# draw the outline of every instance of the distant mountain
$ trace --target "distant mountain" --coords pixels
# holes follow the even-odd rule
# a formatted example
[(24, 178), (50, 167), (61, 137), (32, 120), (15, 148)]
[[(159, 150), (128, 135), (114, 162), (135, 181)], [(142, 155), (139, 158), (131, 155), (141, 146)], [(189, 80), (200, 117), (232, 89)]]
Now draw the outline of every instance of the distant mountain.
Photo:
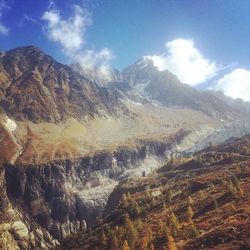
[(199, 110), (217, 119), (222, 119), (231, 120), (244, 114), (244, 110), (237, 109), (235, 105), (231, 105), (224, 99), (212, 92), (202, 92), (195, 89), (186, 84), (181, 83), (176, 76), (167, 70), (160, 71), (155, 67), (150, 59), (144, 58), (134, 64), (124, 69), (122, 73), (124, 81), (127, 81), (132, 88), (137, 90), (142, 96), (145, 96), (154, 101), (156, 101), (162, 105), (178, 107), (187, 107), (192, 109)]

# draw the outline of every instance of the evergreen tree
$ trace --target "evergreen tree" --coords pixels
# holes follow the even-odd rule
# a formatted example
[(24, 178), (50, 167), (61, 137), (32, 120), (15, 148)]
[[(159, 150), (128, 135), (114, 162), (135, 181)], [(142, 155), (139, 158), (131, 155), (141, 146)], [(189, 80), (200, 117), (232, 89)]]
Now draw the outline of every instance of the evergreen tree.
[(218, 207), (218, 203), (216, 199), (214, 201), (214, 208), (216, 212), (217, 215), (219, 211)]
[(200, 234), (198, 230), (196, 228), (194, 223), (193, 222), (192, 220), (191, 225), (191, 236), (195, 238), (199, 236)]
[(168, 190), (166, 194), (167, 202), (171, 202), (173, 197), (173, 193), (172, 190)]
[(174, 239), (171, 235), (170, 233), (167, 233), (166, 237), (167, 239), (167, 244), (168, 250), (177, 250), (177, 248), (175, 244)]
[(125, 193), (124, 195), (123, 193), (121, 201), (122, 205), (126, 206), (128, 203), (127, 197)]
[(122, 250), (131, 250), (131, 249), (128, 244), (128, 242), (129, 241), (125, 240), (122, 246)]
[(193, 205), (193, 201), (194, 202), (191, 196), (188, 196), (188, 203), (190, 206)]
[(232, 174), (232, 179), (231, 177), (232, 181), (232, 182), (235, 188), (238, 189), (239, 189), (240, 185), (240, 181), (239, 180), (235, 175), (236, 174)]
[(240, 186), (239, 190), (240, 196), (243, 197), (244, 197), (244, 192), (242, 188)]
[(191, 206), (189, 205), (187, 209), (187, 217), (189, 222), (192, 221), (192, 216), (193, 218), (194, 213)]
[(171, 226), (171, 230), (174, 235), (177, 235), (179, 231), (180, 227), (178, 219), (175, 215), (173, 211), (170, 209), (168, 212), (167, 218), (168, 218), (169, 225)]
[(149, 247), (149, 250), (155, 250), (154, 244), (152, 242)]
[(101, 238), (102, 245), (106, 246), (107, 242), (107, 237), (103, 230), (102, 229)]
[(133, 224), (134, 223), (130, 220), (129, 216), (125, 218), (125, 222), (126, 234), (126, 238), (128, 242), (130, 247), (133, 248), (137, 238), (137, 231)]
[(131, 207), (133, 211), (133, 212), (137, 217), (141, 212), (141, 211), (140, 207), (134, 198), (131, 198)]
[(115, 250), (119, 250), (119, 242), (118, 238), (114, 235), (111, 239), (111, 249)]

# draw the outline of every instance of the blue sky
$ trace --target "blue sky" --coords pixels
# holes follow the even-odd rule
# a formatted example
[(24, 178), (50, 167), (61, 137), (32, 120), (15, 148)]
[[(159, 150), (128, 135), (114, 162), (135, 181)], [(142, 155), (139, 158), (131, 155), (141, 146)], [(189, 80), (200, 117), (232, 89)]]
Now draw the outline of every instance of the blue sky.
[[(66, 0), (42, 1), (32, 0), (0, 0), (0, 50), (8, 50), (18, 46), (31, 45), (37, 46), (61, 62), (66, 63), (77, 61), (84, 65), (90, 66), (94, 64), (104, 69), (111, 66), (121, 69), (144, 56), (149, 56), (162, 70), (167, 68), (178, 76), (182, 81), (198, 87), (206, 86), (221, 90), (225, 93), (236, 98), (240, 97), (246, 100), (250, 100), (250, 47), (250, 1), (246, 0), (131, 0)], [(186, 58), (179, 54), (184, 51), (186, 54)], [(247, 96), (243, 96), (240, 92), (247, 92)], [(245, 82), (239, 86), (238, 82)], [(237, 95), (235, 89), (239, 89)]]

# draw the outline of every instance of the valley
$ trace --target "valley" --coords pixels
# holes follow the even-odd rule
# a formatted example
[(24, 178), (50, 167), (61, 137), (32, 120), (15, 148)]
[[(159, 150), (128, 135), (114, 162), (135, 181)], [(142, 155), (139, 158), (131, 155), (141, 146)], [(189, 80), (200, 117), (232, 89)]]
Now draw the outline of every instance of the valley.
[[(208, 247), (205, 237), (214, 237), (213, 243), (226, 248), (226, 242), (217, 243), (212, 226), (218, 227), (218, 232), (222, 233), (218, 220), (211, 218), (214, 214), (210, 203), (218, 199), (218, 206), (225, 206), (228, 212), (225, 216), (236, 216), (236, 224), (242, 222), (240, 215), (230, 208), (238, 202), (242, 207), (242, 218), (248, 218), (248, 210), (243, 207), (248, 205), (247, 189), (249, 137), (244, 137), (250, 133), (250, 102), (235, 102), (215, 92), (202, 92), (180, 82), (169, 70), (159, 71), (149, 59), (144, 58), (120, 72), (113, 70), (111, 79), (101, 81), (95, 78), (96, 71), (83, 71), (76, 65), (69, 66), (59, 63), (35, 46), (27, 46), (0, 53), (0, 190), (0, 248), (7, 249), (120, 249), (127, 243), (131, 250), (137, 247), (164, 249), (168, 243), (174, 241), (178, 249), (200, 249)], [(223, 184), (218, 184), (219, 175), (228, 179), (235, 175), (241, 183), (231, 194), (221, 192)], [(136, 244), (126, 241), (125, 230), (122, 223), (124, 215), (131, 226), (131, 219), (136, 225), (136, 230), (139, 240)], [(185, 217), (186, 201), (190, 195), (193, 201), (194, 222), (186, 221)], [(173, 212), (180, 220), (177, 232), (166, 226), (168, 218)], [(244, 223), (236, 230), (243, 230), (241, 246), (250, 246), (245, 234), (249, 225)], [(112, 248), (109, 237), (113, 237), (118, 225), (117, 245)], [(200, 201), (197, 191), (202, 191), (205, 196)], [(136, 216), (130, 205), (131, 200), (136, 207)], [(235, 196), (242, 191), (242, 197)], [(125, 212), (131, 211), (129, 218)], [(228, 151), (231, 143), (233, 150)], [(190, 236), (198, 232), (197, 237)], [(148, 235), (147, 240), (142, 235)], [(170, 190), (173, 194), (168, 197)], [(123, 204), (121, 200), (128, 200)]]

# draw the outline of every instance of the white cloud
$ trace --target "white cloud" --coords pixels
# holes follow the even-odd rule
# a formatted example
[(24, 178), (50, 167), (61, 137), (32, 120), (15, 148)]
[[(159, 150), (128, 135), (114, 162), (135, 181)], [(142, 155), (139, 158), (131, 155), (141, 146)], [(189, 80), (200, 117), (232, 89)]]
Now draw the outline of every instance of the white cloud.
[(92, 65), (98, 66), (102, 66), (108, 63), (108, 61), (112, 59), (113, 57), (112, 53), (109, 49), (105, 48), (98, 52), (93, 51), (95, 50), (86, 50), (80, 53), (75, 56), (76, 61), (78, 61), (81, 65), (82, 67), (87, 68), (91, 68), (94, 66)]
[(218, 80), (217, 85), (213, 88), (216, 90), (221, 90), (224, 94), (233, 98), (240, 98), (244, 100), (245, 101), (250, 101), (250, 71), (240, 68), (236, 69), (235, 69), (230, 73), (225, 75), (220, 79)]
[[(1, 19), (3, 11), (6, 10), (10, 9), (10, 7), (6, 2), (5, 0), (0, 0), (0, 19)], [(7, 35), (9, 33), (9, 29), (0, 22), (0, 34), (3, 35)]]
[(111, 76), (109, 64), (109, 61), (114, 57), (112, 53), (109, 49), (105, 48), (103, 48), (103, 49), (98, 52), (97, 52), (93, 50), (86, 50), (81, 52), (76, 55), (75, 56), (75, 61), (79, 63), (82, 68), (85, 72), (92, 71), (93, 71), (98, 74), (98, 78), (105, 80), (111, 80)]
[(0, 34), (5, 35), (7, 35), (9, 31), (7, 28), (0, 23)]
[(109, 73), (109, 62), (113, 57), (112, 53), (109, 49), (105, 48), (101, 49), (100, 51), (96, 51), (92, 49), (84, 49), (85, 38), (86, 32), (87, 27), (92, 24), (92, 20), (90, 12), (86, 8), (82, 8), (78, 5), (74, 5), (74, 10), (73, 14), (70, 18), (66, 19), (62, 18), (60, 11), (56, 7), (54, 1), (51, 0), (49, 4), (49, 9), (42, 14), (42, 19), (48, 22), (44, 29), (49, 39), (60, 44), (63, 50), (68, 57), (75, 63), (79, 63), (82, 68), (89, 71), (95, 69), (96, 72), (100, 74), (101, 77), (107, 78)]
[(85, 38), (85, 33), (86, 29), (91, 23), (91, 17), (88, 11), (84, 9), (77, 5), (74, 5), (74, 12), (73, 16), (66, 20), (62, 18), (59, 11), (53, 7), (47, 11), (43, 14), (42, 19), (48, 22), (45, 29), (50, 40), (60, 43), (66, 53), (71, 54), (80, 49), (84, 42)]
[(203, 57), (199, 50), (195, 48), (192, 40), (178, 39), (166, 43), (165, 45), (167, 50), (167, 54), (160, 55), (146, 56), (153, 61), (155, 66), (157, 66), (159, 70), (163, 70), (167, 69), (171, 72), (177, 75), (178, 78), (183, 82), (189, 84), (193, 86), (200, 84), (211, 78), (215, 76), (219, 69), (215, 62), (211, 62), (211, 61)]

